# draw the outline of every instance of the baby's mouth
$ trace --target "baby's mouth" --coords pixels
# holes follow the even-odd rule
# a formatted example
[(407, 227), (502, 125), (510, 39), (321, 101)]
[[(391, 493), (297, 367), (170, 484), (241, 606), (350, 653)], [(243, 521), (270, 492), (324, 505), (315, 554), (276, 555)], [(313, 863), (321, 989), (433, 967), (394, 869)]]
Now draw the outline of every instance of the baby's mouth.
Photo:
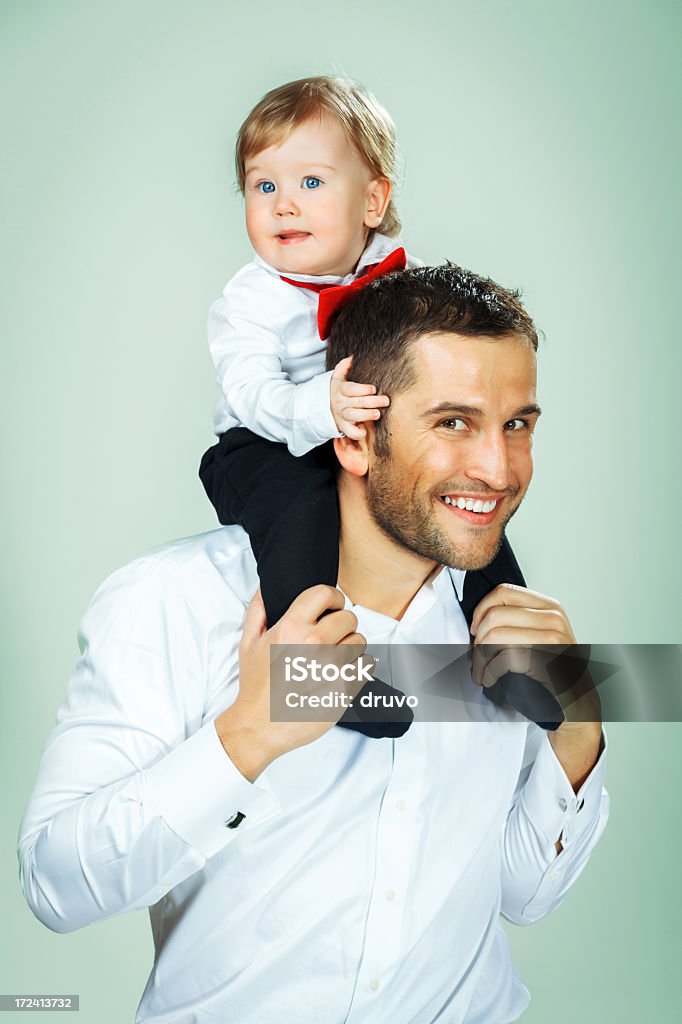
[(310, 236), (310, 232), (297, 231), (294, 230), (290, 231), (279, 232), (276, 237), (283, 243), (290, 243), (304, 240)]

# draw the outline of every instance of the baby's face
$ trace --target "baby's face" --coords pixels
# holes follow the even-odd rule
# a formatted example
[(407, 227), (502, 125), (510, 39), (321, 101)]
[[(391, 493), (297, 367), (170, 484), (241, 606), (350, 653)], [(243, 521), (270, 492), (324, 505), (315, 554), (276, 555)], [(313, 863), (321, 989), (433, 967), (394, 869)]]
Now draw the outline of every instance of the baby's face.
[(268, 147), (247, 160), (245, 168), (245, 202), (247, 231), (253, 247), (263, 260), (282, 273), (310, 275), (346, 275), (354, 269), (365, 246), (369, 228), (378, 227), (389, 187), (384, 179), (375, 179), (339, 124), (331, 117), (324, 115), (299, 125), (282, 144)]

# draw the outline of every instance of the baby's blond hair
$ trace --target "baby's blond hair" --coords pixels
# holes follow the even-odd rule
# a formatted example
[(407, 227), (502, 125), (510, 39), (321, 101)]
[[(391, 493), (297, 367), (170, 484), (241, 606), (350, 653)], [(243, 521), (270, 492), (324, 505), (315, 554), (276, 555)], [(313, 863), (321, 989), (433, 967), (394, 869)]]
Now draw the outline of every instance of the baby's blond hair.
[[(394, 124), (389, 114), (371, 93), (358, 83), (344, 77), (317, 76), (287, 83), (268, 92), (251, 111), (240, 128), (236, 142), (235, 162), (238, 185), (243, 195), (245, 184), (245, 166), (248, 159), (269, 146), (283, 143), (296, 127), (313, 117), (327, 113), (338, 121), (374, 176), (387, 178), (396, 186), (396, 136)], [(399, 233), (401, 224), (392, 198), (380, 226), (381, 233), (393, 237)]]

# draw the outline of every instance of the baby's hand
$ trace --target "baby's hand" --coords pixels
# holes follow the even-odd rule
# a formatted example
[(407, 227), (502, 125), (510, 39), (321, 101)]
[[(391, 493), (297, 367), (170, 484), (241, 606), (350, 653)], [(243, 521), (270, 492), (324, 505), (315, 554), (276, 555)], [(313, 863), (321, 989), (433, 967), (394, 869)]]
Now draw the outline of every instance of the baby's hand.
[(338, 363), (333, 372), (331, 384), (330, 407), (337, 429), (346, 436), (353, 439), (360, 439), (364, 437), (364, 428), (356, 425), (367, 421), (378, 420), (381, 414), (379, 408), (389, 406), (390, 400), (388, 396), (376, 394), (376, 386), (351, 382), (346, 380), (354, 357), (349, 356)]

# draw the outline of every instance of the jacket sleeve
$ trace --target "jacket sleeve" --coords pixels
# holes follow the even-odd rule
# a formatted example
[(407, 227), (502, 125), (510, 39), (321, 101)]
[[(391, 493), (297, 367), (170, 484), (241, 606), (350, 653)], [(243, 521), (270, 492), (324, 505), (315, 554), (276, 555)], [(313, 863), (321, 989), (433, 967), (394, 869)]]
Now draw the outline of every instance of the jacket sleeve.
[(321, 372), (298, 384), (293, 383), (283, 368), (285, 354), (282, 332), (288, 313), (286, 306), (261, 283), (258, 273), (240, 275), (227, 285), (223, 295), (210, 309), (208, 321), (209, 348), (228, 412), (241, 424), (266, 439), (286, 444), (293, 455), (301, 455), (339, 434), (331, 412), (330, 399), (331, 371)]
[[(546, 732), (531, 722), (529, 726), (523, 764), (504, 832), (502, 854), (502, 914), (515, 924), (531, 924), (558, 907), (586, 864), (607, 823), (609, 808), (608, 794), (603, 787), (607, 738), (597, 763), (579, 791), (575, 792), (554, 752)], [(555, 845), (560, 836), (563, 849), (558, 854)]]
[[(277, 812), (277, 802), (267, 790), (248, 782), (235, 768), (220, 743), (212, 720), (202, 720), (206, 685), (206, 637), (176, 582), (156, 566), (143, 570), (135, 563), (111, 577), (95, 596), (81, 626), (80, 655), (54, 729), (47, 742), (19, 837), (20, 879), (25, 896), (34, 915), (53, 931), (67, 932), (127, 910), (153, 905), (170, 889), (200, 869), (207, 860), (242, 833)], [(236, 639), (229, 653), (236, 681)], [(237, 810), (245, 816), (238, 828), (232, 827)], [(235, 598), (235, 616), (244, 611)]]

